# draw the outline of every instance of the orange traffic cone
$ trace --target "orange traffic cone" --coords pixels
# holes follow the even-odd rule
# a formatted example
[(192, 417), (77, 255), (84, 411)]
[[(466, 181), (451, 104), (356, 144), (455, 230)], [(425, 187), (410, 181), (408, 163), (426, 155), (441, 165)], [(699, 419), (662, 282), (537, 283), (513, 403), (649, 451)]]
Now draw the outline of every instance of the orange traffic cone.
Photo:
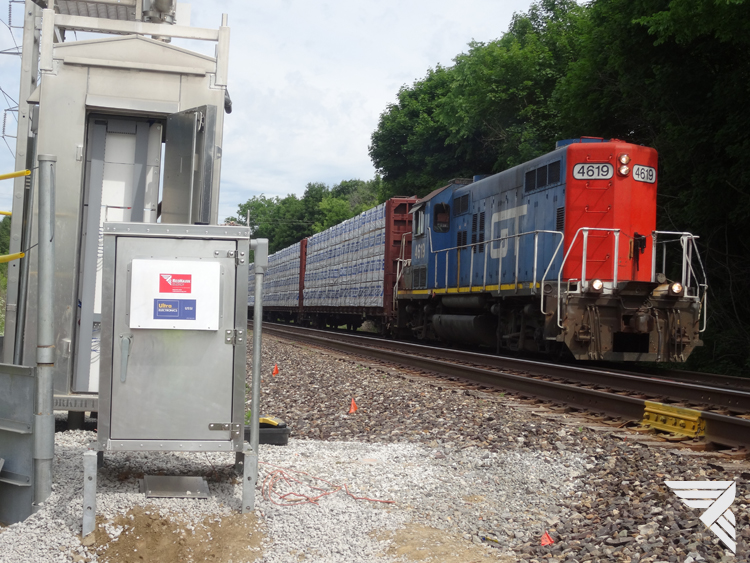
[(544, 546), (550, 545), (554, 543), (554, 541), (548, 533), (549, 532), (545, 531), (541, 539), (541, 545)]
[(348, 412), (348, 414), (352, 414), (356, 412), (358, 409), (358, 407), (354, 399), (355, 398), (352, 398), (350, 408)]
[(274, 376), (278, 375), (279, 371), (278, 366), (276, 363), (275, 365), (272, 372), (272, 376)]

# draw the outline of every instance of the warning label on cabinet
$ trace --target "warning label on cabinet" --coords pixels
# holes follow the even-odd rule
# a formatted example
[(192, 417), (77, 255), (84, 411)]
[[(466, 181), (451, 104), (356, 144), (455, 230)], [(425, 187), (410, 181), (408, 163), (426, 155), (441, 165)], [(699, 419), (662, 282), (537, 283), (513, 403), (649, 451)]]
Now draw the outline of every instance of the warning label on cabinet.
[(158, 259), (136, 258), (131, 261), (132, 274), (129, 282), (130, 304), (130, 315), (129, 326), (133, 329), (195, 330), (217, 331), (221, 323), (222, 267), (218, 260)]
[(196, 320), (196, 300), (178, 299), (154, 299), (154, 319), (167, 319)]
[(161, 273), (159, 276), (159, 293), (176, 293), (187, 294), (191, 293), (192, 277), (190, 274), (169, 274)]

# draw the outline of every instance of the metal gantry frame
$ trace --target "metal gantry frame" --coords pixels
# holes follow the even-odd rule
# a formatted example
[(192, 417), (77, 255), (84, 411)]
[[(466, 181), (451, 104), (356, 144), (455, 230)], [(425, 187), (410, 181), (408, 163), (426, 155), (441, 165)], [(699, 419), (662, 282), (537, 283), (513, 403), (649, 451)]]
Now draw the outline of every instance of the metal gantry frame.
[(50, 496), (52, 488), (52, 465), (54, 454), (53, 376), (54, 364), (54, 314), (52, 305), (54, 278), (54, 217), (55, 169), (56, 157), (52, 155), (38, 155), (40, 178), (39, 187), (39, 283), (37, 314), (38, 318), (37, 353), (37, 382), (34, 431), (36, 443), (41, 445), (35, 448), (34, 477), (34, 502), (37, 507)]
[[(54, 197), (56, 156), (50, 155), (39, 155), (39, 203), (38, 237), (39, 257), (37, 319), (38, 330), (36, 356), (36, 369), (4, 365), (2, 371), (2, 380), (11, 386), (6, 390), (17, 404), (6, 404), (0, 413), (0, 453), (12, 455), (10, 459), (0, 459), (0, 481), (6, 489), (0, 489), (0, 506), (7, 504), (14, 506), (3, 506), (0, 515), (10, 524), (23, 520), (38, 510), (52, 492), (52, 466), (54, 455), (53, 375), (54, 365), (54, 315), (52, 306), (54, 279)], [(33, 397), (17, 393), (22, 382), (11, 380), (24, 374), (33, 377)], [(31, 494), (21, 493), (12, 487), (30, 487)], [(32, 436), (31, 440), (18, 440), (18, 434)]]
[(247, 443), (244, 453), (244, 472), (242, 513), (254, 510), (255, 502), (255, 488), (258, 477), (259, 418), (260, 404), (260, 383), (263, 309), (262, 302), (264, 276), (268, 268), (268, 239), (252, 239), (249, 246), (254, 252), (255, 284), (254, 290), (253, 329), (253, 351), (251, 397), (251, 419), (250, 423), (251, 439), (248, 449)]
[[(54, 0), (25, 0), (18, 111), (16, 150), (16, 170), (31, 169), (32, 178), (15, 178), (13, 190), (13, 216), (24, 219), (11, 224), (10, 253), (19, 252), (30, 245), (34, 203), (34, 174), (36, 167), (36, 120), (33, 102), (29, 101), (38, 88), (39, 75), (54, 71), (53, 47), (63, 42), (66, 31), (81, 31), (107, 34), (149, 36), (165, 41), (177, 38), (216, 42), (216, 72), (214, 85), (226, 88), (228, 76), (228, 63), (230, 31), (227, 14), (222, 14), (221, 26), (217, 29), (199, 28), (140, 20), (145, 17), (154, 21), (158, 20), (150, 15), (151, 0), (96, 0), (87, 4), (108, 8), (129, 10), (131, 19), (112, 19), (57, 13)], [(22, 362), (29, 265), (34, 259), (28, 255), (8, 269), (8, 284), (6, 304), (6, 321), (4, 362), (17, 364)]]

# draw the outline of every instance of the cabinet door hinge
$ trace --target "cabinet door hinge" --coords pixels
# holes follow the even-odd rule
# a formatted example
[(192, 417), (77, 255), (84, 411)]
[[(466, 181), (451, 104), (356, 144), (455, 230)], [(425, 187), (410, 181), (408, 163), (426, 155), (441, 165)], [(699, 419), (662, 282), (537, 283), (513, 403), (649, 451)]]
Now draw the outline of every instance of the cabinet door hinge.
[(231, 251), (227, 251), (227, 258), (235, 258), (235, 266), (244, 265), (246, 261), (245, 256), (245, 252), (243, 251), (229, 250)]
[(244, 344), (245, 331), (242, 329), (238, 329), (232, 330), (230, 329), (225, 331), (225, 344), (232, 345), (232, 346), (240, 344), (240, 345)]

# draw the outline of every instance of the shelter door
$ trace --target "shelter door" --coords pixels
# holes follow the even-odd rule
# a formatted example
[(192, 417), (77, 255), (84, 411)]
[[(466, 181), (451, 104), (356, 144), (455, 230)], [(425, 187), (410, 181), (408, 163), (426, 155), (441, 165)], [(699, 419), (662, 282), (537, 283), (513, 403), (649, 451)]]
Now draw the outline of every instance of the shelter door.
[(216, 151), (215, 144), (216, 106), (201, 106), (170, 115), (167, 119), (162, 222), (180, 224), (210, 224), (213, 176), (213, 165)]
[(98, 393), (101, 325), (102, 228), (103, 222), (156, 222), (157, 214), (163, 125), (151, 119), (91, 115), (88, 122), (86, 147), (83, 222), (81, 236), (77, 309), (77, 324), (75, 369), (71, 391), (82, 393)]

